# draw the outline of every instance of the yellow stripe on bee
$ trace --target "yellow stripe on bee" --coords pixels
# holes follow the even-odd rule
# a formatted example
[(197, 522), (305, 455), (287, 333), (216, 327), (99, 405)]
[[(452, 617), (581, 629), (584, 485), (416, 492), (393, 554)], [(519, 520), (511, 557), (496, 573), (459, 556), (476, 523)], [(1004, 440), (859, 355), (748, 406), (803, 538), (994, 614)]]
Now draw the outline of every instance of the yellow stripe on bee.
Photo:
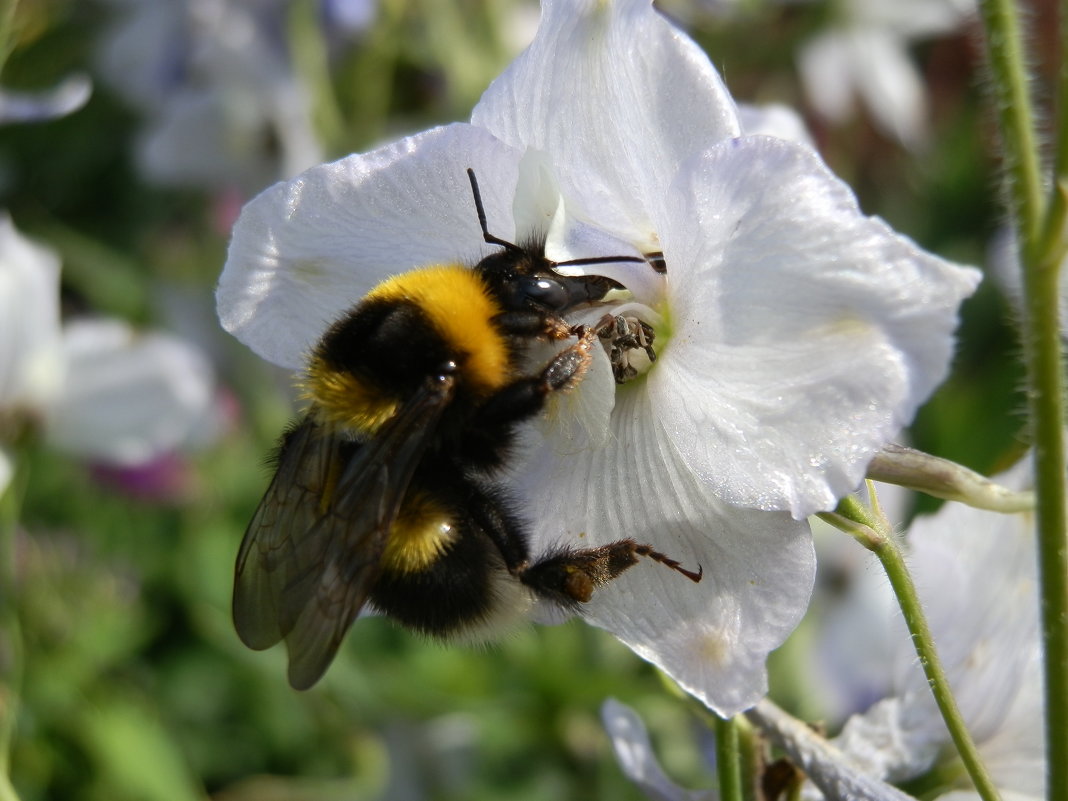
[(410, 493), (405, 498), (403, 506), (389, 533), (382, 557), (382, 564), (385, 569), (398, 573), (410, 573), (423, 571), (432, 565), (454, 539), (457, 533), (450, 515), (432, 500), (422, 495)]
[(372, 434), (396, 413), (399, 404), (397, 399), (380, 392), (351, 373), (330, 368), (319, 358), (313, 358), (309, 364), (301, 385), (303, 398), (314, 402), (315, 413), (320, 422), (363, 434)]
[(482, 279), (469, 267), (459, 264), (431, 266), (399, 275), (383, 282), (370, 292), (366, 299), (402, 300), (412, 302), (420, 308), (449, 345), (464, 354), (463, 378), (475, 393), (489, 392), (504, 386), (509, 380), (510, 361), (507, 343), (491, 320), (503, 311), (490, 295)]

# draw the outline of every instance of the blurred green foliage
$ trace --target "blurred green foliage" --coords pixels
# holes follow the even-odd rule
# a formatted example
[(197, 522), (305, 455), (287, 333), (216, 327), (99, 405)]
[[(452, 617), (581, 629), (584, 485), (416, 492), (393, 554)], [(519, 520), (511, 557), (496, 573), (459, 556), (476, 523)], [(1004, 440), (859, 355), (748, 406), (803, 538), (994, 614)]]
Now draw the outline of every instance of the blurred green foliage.
[[(238, 399), (238, 419), (214, 444), (190, 457), (188, 487), (165, 503), (135, 500), (96, 481), (92, 472), (29, 438), (18, 451), (18, 481), (8, 495), (6, 542), (14, 548), (14, 585), (0, 595), (14, 612), (22, 662), (10, 766), (21, 801), (270, 801), (274, 799), (639, 799), (616, 766), (597, 714), (604, 697), (615, 696), (640, 709), (669, 773), (689, 786), (710, 786), (710, 769), (694, 735), (703, 725), (687, 701), (666, 693), (656, 673), (609, 636), (579, 624), (523, 630), (492, 649), (442, 649), (375, 619), (356, 624), (327, 678), (309, 693), (289, 690), (282, 649), (253, 654), (239, 643), (228, 617), (233, 560), (245, 525), (267, 482), (263, 459), (288, 416), (287, 382), (209, 324), (196, 330), (216, 361), (221, 384)], [(65, 304), (72, 310), (115, 315), (142, 325), (176, 325), (165, 303), (168, 293), (185, 292), (205, 309), (224, 258), (226, 231), (217, 224), (219, 198), (197, 190), (155, 187), (141, 178), (132, 155), (142, 118), (99, 80), (88, 106), (62, 120), (0, 128), (0, 195), (19, 228), (61, 251)], [(481, 91), (514, 54), (506, 34), (520, 3), (381, 0), (372, 24), (329, 61), (313, 2), (289, 3), (285, 31), (299, 73), (313, 83), (316, 120), (328, 157), (366, 148), (383, 137), (466, 116)], [(823, 156), (857, 191), (863, 206), (942, 255), (979, 264), (998, 227), (989, 127), (976, 83), (974, 43), (964, 34), (916, 52), (938, 92), (932, 144), (911, 154), (880, 136), (865, 118), (838, 129), (811, 121)], [(923, 411), (912, 433), (915, 445), (985, 471), (1019, 444), (1020, 371), (1007, 303), (992, 284), (967, 303), (955, 373)], [(764, 8), (731, 20), (695, 14), (686, 21), (740, 100), (802, 103), (791, 58), (797, 42), (820, 23), (820, 6)], [(18, 5), (12, 52), (1, 78), (6, 89), (46, 89), (72, 70), (94, 71), (94, 48), (119, 3), (49, 0)], [(805, 701), (794, 682), (777, 680), (789, 706)]]

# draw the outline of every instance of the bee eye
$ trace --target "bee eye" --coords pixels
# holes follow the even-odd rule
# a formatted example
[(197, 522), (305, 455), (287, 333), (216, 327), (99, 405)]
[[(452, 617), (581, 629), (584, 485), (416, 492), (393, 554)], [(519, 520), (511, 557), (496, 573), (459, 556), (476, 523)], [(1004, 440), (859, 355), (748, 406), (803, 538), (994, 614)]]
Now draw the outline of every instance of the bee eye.
[(567, 288), (561, 283), (554, 280), (542, 278), (527, 278), (520, 281), (519, 291), (525, 298), (549, 309), (558, 310), (567, 307), (571, 300)]

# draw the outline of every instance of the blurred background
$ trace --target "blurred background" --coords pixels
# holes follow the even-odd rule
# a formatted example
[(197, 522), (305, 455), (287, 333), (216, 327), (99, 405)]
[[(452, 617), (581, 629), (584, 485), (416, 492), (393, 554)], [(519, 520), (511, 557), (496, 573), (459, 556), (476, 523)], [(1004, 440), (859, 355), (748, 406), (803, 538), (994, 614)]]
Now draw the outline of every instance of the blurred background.
[[(374, 619), (355, 625), (325, 681), (306, 694), (288, 688), (282, 648), (256, 654), (241, 646), (228, 619), (233, 562), (245, 526), (267, 483), (265, 458), (293, 409), (290, 377), (265, 364), (218, 329), (212, 291), (224, 260), (228, 231), (245, 199), (309, 166), (442, 122), (466, 119), (484, 88), (535, 34), (539, 8), (526, 0), (8, 0), (0, 4), (0, 239), (0, 740), (14, 790), (22, 801), (167, 801), (269, 799), (638, 799), (643, 795), (621, 775), (598, 715), (609, 695), (638, 708), (669, 774), (689, 787), (712, 787), (711, 742), (706, 715), (610, 636), (577, 623), (524, 630), (494, 647), (445, 649)], [(988, 473), (1005, 466), (1021, 448), (1021, 379), (1010, 290), (998, 278), (1004, 237), (998, 204), (996, 138), (984, 95), (978, 26), (967, 0), (791, 2), (673, 0), (661, 8), (705, 47), (739, 103), (784, 104), (798, 111), (821, 155), (856, 191), (864, 208), (944, 257), (983, 266), (991, 278), (966, 305), (954, 375), (924, 409), (909, 436), (914, 445)], [(870, 686), (832, 693), (811, 654), (816, 623), (805, 625), (772, 661), (773, 698), (795, 712), (834, 723), (871, 700)], [(814, 614), (849, 596), (849, 559), (823, 564)], [(1051, 2), (1033, 7), (1038, 61), (1055, 46)]]

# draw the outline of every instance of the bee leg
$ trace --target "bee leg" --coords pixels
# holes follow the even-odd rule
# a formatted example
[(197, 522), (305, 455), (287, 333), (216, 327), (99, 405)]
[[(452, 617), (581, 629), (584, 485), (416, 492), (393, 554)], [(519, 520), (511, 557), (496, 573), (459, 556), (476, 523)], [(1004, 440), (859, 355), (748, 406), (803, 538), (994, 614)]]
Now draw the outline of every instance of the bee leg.
[(510, 311), (496, 315), (493, 319), (494, 323), (508, 335), (523, 338), (537, 338), (552, 341), (561, 341), (577, 335), (577, 327), (571, 325), (564, 319), (555, 315), (534, 311)]
[(538, 375), (518, 379), (500, 389), (481, 406), (471, 427), (480, 431), (498, 431), (529, 418), (541, 411), (549, 393), (569, 390), (579, 382), (591, 364), (593, 348), (598, 345), (597, 334), (593, 329), (583, 326), (572, 329), (579, 338), (575, 343), (556, 354)]
[(565, 548), (551, 553), (520, 572), (520, 580), (541, 596), (568, 608), (574, 608), (577, 604), (588, 602), (596, 589), (606, 585), (638, 562), (638, 557), (650, 558), (680, 573), (696, 583), (703, 577), (703, 567), (694, 572), (682, 567), (680, 563), (647, 545), (628, 538), (596, 548), (582, 549)]
[(565, 607), (573, 608), (579, 603), (586, 603), (591, 599), (595, 589), (605, 585), (639, 561), (632, 547), (635, 543), (631, 540), (624, 540), (598, 548), (580, 549), (566, 548), (552, 552), (521, 572), (520, 580), (545, 599), (553, 601)]
[(509, 507), (490, 490), (466, 481), (464, 494), (466, 509), (477, 526), (493, 543), (499, 552), (506, 567), (511, 573), (516, 574), (525, 568), (529, 560), (528, 542), (521, 522), (508, 511)]
[(575, 386), (587, 371), (592, 361), (592, 349), (599, 339), (596, 331), (586, 326), (570, 328), (570, 334), (579, 337), (577, 342), (561, 351), (541, 371), (539, 388), (546, 394), (555, 391), (565, 391)]

